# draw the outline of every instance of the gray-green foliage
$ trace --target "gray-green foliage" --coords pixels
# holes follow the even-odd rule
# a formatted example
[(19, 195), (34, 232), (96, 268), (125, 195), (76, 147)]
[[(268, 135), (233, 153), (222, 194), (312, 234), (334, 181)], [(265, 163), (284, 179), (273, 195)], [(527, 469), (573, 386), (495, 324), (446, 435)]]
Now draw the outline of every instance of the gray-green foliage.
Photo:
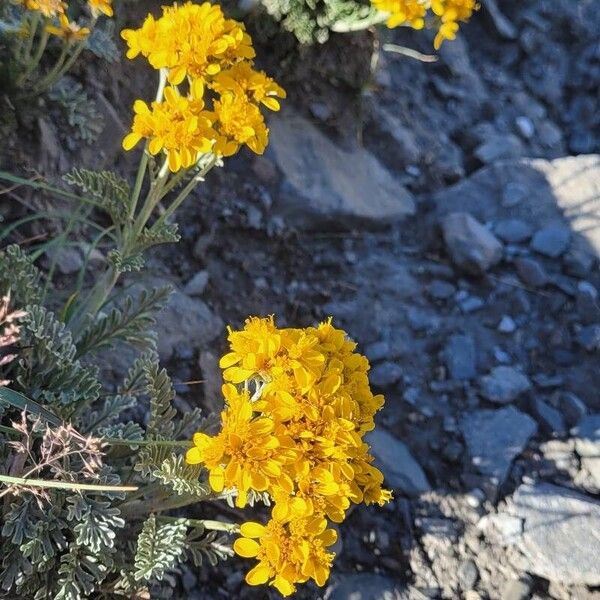
[(284, 29), (294, 34), (301, 44), (322, 43), (328, 39), (331, 31), (337, 30), (349, 30), (362, 28), (361, 23), (367, 25), (376, 13), (368, 0), (261, 0), (261, 4), (272, 17), (279, 21)]
[[(6, 496), (0, 506), (0, 598), (79, 600), (85, 598), (130, 597), (145, 593), (182, 560), (214, 562), (229, 555), (225, 541), (191, 521), (164, 522), (163, 511), (207, 498), (210, 491), (198, 466), (186, 464), (182, 454), (193, 432), (205, 430), (212, 425), (197, 408), (180, 415), (173, 405), (176, 391), (165, 369), (159, 366), (152, 329), (158, 312), (169, 298), (169, 288), (149, 290), (123, 298), (112, 298), (97, 314), (69, 309), (69, 299), (63, 307), (64, 295), (53, 297), (51, 281), (48, 295), (43, 294), (43, 278), (30, 257), (14, 244), (0, 251), (0, 293), (11, 291), (11, 305), (28, 313), (20, 321), (19, 357), (10, 364), (10, 393), (4, 394), (0, 436), (0, 473), (21, 477), (54, 479), (66, 484), (66, 488), (25, 488)], [(128, 184), (115, 174), (78, 169), (64, 178), (94, 206), (121, 236), (130, 224)], [(102, 383), (96, 359), (98, 352), (114, 352), (125, 343), (140, 351), (120, 385), (107, 388)], [(167, 223), (141, 235), (138, 244), (142, 249), (177, 238), (174, 225)], [(142, 268), (142, 254), (127, 257), (120, 264), (115, 252), (106, 258), (122, 271)], [(103, 458), (95, 459), (87, 446), (100, 437), (108, 441)], [(77, 492), (67, 486), (71, 482), (102, 486), (98, 490)], [(113, 488), (120, 485), (138, 486), (134, 497)], [(19, 424), (23, 405), (29, 406), (29, 420)], [(146, 423), (138, 407), (145, 406), (149, 415)], [(85, 292), (79, 289), (72, 297), (85, 298)], [(61, 456), (63, 446), (70, 450)], [(46, 296), (53, 302), (45, 306)]]

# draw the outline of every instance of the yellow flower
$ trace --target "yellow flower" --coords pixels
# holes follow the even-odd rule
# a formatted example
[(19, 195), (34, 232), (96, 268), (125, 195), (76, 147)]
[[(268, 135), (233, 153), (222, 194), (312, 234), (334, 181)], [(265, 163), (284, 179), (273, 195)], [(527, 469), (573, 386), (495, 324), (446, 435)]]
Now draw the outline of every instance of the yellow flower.
[(214, 149), (215, 153), (224, 156), (230, 156), (236, 153), (242, 145), (246, 145), (257, 154), (263, 154), (268, 142), (268, 130), (265, 124), (263, 116), (257, 106), (248, 100), (247, 95), (225, 92), (213, 103), (214, 115), (214, 125), (218, 135)]
[(388, 27), (392, 28), (403, 25), (411, 27), (415, 29), (422, 29), (425, 24), (425, 18), (428, 6), (428, 2), (421, 0), (372, 0), (373, 6), (378, 10), (389, 15), (386, 23)]
[(211, 115), (205, 110), (202, 98), (203, 88), (200, 82), (194, 82), (187, 97), (181, 96), (176, 87), (166, 87), (164, 91), (164, 101), (155, 102), (149, 107), (140, 99), (133, 104), (135, 114), (131, 132), (123, 139), (123, 148), (130, 151), (143, 137), (149, 140), (148, 150), (153, 156), (163, 151), (167, 157), (169, 169), (173, 172), (193, 166), (203, 154), (210, 152), (216, 135), (212, 128)]
[(66, 3), (62, 0), (25, 0), (25, 7), (30, 10), (39, 11), (44, 17), (51, 18), (64, 14), (66, 7)]
[(136, 30), (126, 29), (121, 34), (129, 46), (127, 57), (131, 59), (140, 54), (146, 57), (151, 65), (156, 69), (165, 68), (169, 69), (169, 82), (176, 85), (182, 82), (188, 76), (199, 79), (215, 75), (222, 69), (234, 64), (240, 60), (253, 58), (255, 54), (251, 44), (251, 40), (241, 23), (225, 18), (220, 7), (206, 2), (199, 5), (188, 2), (180, 6), (163, 7), (163, 15), (157, 21), (149, 14), (141, 28)]
[[(274, 426), (271, 419), (256, 417), (247, 391), (239, 392), (233, 385), (225, 385), (222, 390), (228, 404), (222, 414), (222, 429), (215, 438), (202, 433), (196, 433), (193, 440), (194, 446), (186, 453), (186, 461), (191, 464), (203, 463), (209, 471), (209, 481), (214, 491), (220, 492), (224, 489), (237, 489), (238, 494), (236, 503), (240, 508), (246, 505), (248, 490), (265, 491), (275, 484), (280, 484), (285, 477), (282, 473), (282, 464), (295, 458), (286, 448), (282, 448), (281, 440), (273, 434)], [(283, 484), (289, 486), (291, 481)]]
[(98, 17), (101, 13), (108, 17), (112, 17), (114, 13), (112, 6), (112, 0), (88, 0), (88, 5), (94, 17)]
[(465, 21), (469, 19), (474, 11), (480, 7), (475, 0), (432, 0), (432, 11), (440, 19), (440, 25), (434, 41), (434, 48), (439, 49), (444, 40), (455, 40), (459, 28), (458, 21)]
[[(266, 492), (274, 502), (271, 521), (264, 527), (255, 524), (247, 525), (235, 547), (240, 556), (257, 556), (260, 564), (247, 574), (247, 582), (253, 585), (269, 582), (285, 595), (292, 593), (296, 584), (312, 578), (321, 586), (327, 578), (331, 557), (321, 536), (326, 529), (327, 520), (339, 523), (343, 521), (351, 503), (382, 504), (391, 499), (391, 492), (382, 488), (383, 474), (371, 464), (373, 460), (363, 436), (374, 427), (374, 416), (383, 404), (383, 397), (372, 395), (368, 380), (369, 362), (356, 351), (356, 345), (328, 320), (317, 327), (279, 329), (270, 318), (249, 318), (241, 331), (229, 330), (230, 351), (219, 361), (227, 384), (224, 389), (228, 404), (222, 415), (222, 431), (214, 438), (198, 433), (194, 439), (195, 448), (188, 452), (187, 461), (206, 465), (213, 490), (235, 486), (244, 502), (249, 489)], [(248, 434), (253, 423), (259, 423), (267, 438)], [(277, 446), (270, 447), (270, 438), (277, 440)], [(238, 406), (240, 401), (244, 408), (240, 418)], [(253, 474), (260, 475), (257, 481), (252, 480)]]
[(81, 27), (75, 22), (70, 22), (65, 14), (61, 14), (59, 17), (59, 27), (51, 25), (47, 25), (46, 29), (49, 33), (63, 39), (68, 43), (72, 43), (80, 41), (86, 38), (90, 33), (90, 29), (86, 27)]
[(324, 585), (328, 577), (334, 554), (327, 551), (327, 547), (335, 543), (337, 536), (335, 530), (326, 528), (326, 521), (320, 515), (306, 519), (299, 519), (285, 523), (273, 518), (264, 526), (255, 522), (244, 523), (240, 529), (241, 537), (234, 542), (234, 549), (237, 554), (246, 558), (256, 558), (259, 563), (246, 574), (246, 582), (250, 585), (259, 585), (267, 583), (273, 586), (284, 596), (289, 596), (295, 591), (297, 583), (302, 583), (312, 579), (320, 586)]
[(263, 104), (268, 108), (275, 111), (280, 110), (280, 104), (276, 98), (286, 98), (286, 92), (271, 78), (261, 71), (255, 71), (248, 62), (241, 62), (236, 64), (229, 69), (221, 72), (216, 75), (210, 87), (220, 94), (231, 91), (237, 94), (245, 94), (256, 103)]

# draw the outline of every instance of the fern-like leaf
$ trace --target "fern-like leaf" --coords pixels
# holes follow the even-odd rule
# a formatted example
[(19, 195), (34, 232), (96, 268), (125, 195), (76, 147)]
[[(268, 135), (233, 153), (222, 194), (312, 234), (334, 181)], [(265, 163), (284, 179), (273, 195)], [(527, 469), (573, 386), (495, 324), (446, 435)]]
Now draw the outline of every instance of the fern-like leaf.
[(118, 250), (114, 249), (108, 253), (107, 258), (113, 268), (120, 273), (140, 271), (144, 266), (145, 262), (141, 254), (136, 254), (131, 256), (125, 257)]
[(179, 495), (194, 495), (200, 498), (206, 497), (211, 491), (209, 486), (199, 481), (199, 477), (201, 470), (200, 465), (190, 465), (186, 463), (182, 455), (176, 455), (171, 453), (151, 474), (165, 485), (170, 487)]
[(134, 578), (138, 581), (162, 580), (166, 572), (173, 568), (178, 562), (184, 553), (186, 540), (187, 526), (184, 519), (180, 522), (158, 525), (155, 516), (151, 515), (144, 523), (137, 541), (137, 549), (134, 564)]
[(145, 365), (145, 374), (147, 382), (147, 392), (150, 398), (150, 416), (147, 428), (148, 437), (156, 439), (159, 438), (167, 439), (172, 438), (174, 426), (173, 422), (176, 412), (172, 405), (175, 393), (172, 383), (165, 369), (160, 369), (157, 361), (153, 361)]
[(175, 223), (161, 223), (163, 224), (153, 226), (152, 228), (144, 228), (137, 239), (137, 249), (140, 251), (144, 250), (156, 245), (170, 243), (175, 243), (180, 240), (180, 236), (178, 233), (178, 225)]
[(43, 286), (40, 285), (40, 274), (38, 270), (34, 265), (30, 257), (17, 245), (10, 245), (2, 252), (0, 252), (0, 294), (3, 294), (10, 290), (13, 305), (21, 307), (31, 304), (38, 304), (41, 298)]
[(97, 201), (99, 208), (107, 212), (115, 224), (123, 224), (129, 217), (130, 188), (127, 181), (111, 171), (95, 171), (81, 168), (81, 169), (74, 168), (62, 177), (65, 182), (82, 190)]
[(86, 48), (98, 57), (105, 60), (110, 63), (118, 62), (119, 58), (119, 52), (114, 41), (115, 30), (113, 21), (107, 20), (104, 27), (95, 27), (90, 35), (86, 39)]
[(149, 291), (145, 290), (135, 300), (128, 296), (122, 308), (113, 308), (108, 315), (101, 316), (85, 330), (77, 343), (78, 355), (83, 355), (92, 350), (96, 350), (112, 345), (117, 339), (144, 348), (155, 346), (155, 333), (149, 329), (155, 324), (154, 314), (164, 307), (171, 292), (169, 285)]

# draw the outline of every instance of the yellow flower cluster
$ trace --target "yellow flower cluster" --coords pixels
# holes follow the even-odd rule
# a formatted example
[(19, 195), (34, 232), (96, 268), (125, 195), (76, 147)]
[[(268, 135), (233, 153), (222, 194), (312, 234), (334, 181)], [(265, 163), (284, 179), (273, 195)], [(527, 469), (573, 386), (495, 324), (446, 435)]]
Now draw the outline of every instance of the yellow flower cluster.
[(249, 492), (266, 492), (274, 502), (271, 520), (265, 527), (251, 522), (242, 526), (242, 536), (233, 547), (240, 556), (256, 557), (260, 563), (245, 578), (249, 584), (271, 583), (284, 595), (292, 594), (296, 584), (313, 578), (319, 586), (327, 579), (333, 555), (325, 549), (335, 542), (335, 531), (326, 528), (328, 520), (341, 523), (351, 503), (382, 504), (390, 500), (392, 492), (382, 489), (383, 476), (373, 465), (368, 445), (363, 441), (364, 434), (374, 428), (374, 416), (383, 404), (383, 396), (371, 393), (368, 380), (369, 363), (365, 357), (355, 352), (356, 345), (328, 321), (316, 327), (301, 329), (278, 329), (272, 318), (251, 318), (241, 331), (229, 331), (230, 352), (223, 356), (220, 363), (226, 383), (223, 388), (226, 405), (222, 415), (222, 427), (216, 437), (197, 432), (185, 459), (192, 464), (202, 464), (208, 469), (210, 485), (214, 491), (236, 490), (236, 506), (245, 507)]
[[(68, 43), (80, 41), (86, 38), (90, 32), (90, 28), (86, 27), (81, 27), (75, 22), (70, 22), (66, 13), (68, 6), (66, 0), (19, 0), (18, 4), (29, 10), (38, 12), (46, 19), (56, 20), (56, 26), (49, 22), (45, 28), (49, 33), (63, 39)], [(97, 19), (102, 14), (109, 17), (113, 16), (112, 0), (88, 0), (87, 4), (93, 19)]]
[[(163, 96), (149, 107), (139, 99), (134, 107), (135, 114), (131, 131), (123, 141), (123, 149), (130, 150), (142, 139), (148, 139), (148, 151), (154, 155), (164, 151), (171, 172), (195, 165), (203, 154), (210, 152), (220, 156), (231, 156), (244, 144), (257, 154), (264, 152), (268, 139), (268, 130), (258, 106), (263, 105), (272, 110), (279, 110), (278, 98), (285, 98), (284, 90), (263, 73), (253, 70), (252, 63), (255, 54), (250, 37), (245, 30), (243, 24), (231, 19), (226, 19), (220, 7), (209, 3), (197, 4), (188, 2), (180, 6), (164, 7), (162, 16), (157, 20), (150, 14), (138, 30), (124, 30), (121, 34), (128, 44), (127, 58), (132, 59), (141, 54), (153, 68), (166, 70), (168, 85)], [(187, 82), (184, 93), (177, 87)], [(213, 104), (209, 111), (205, 104)]]
[(438, 30), (434, 42), (434, 48), (439, 49), (444, 40), (455, 40), (459, 27), (459, 21), (467, 21), (479, 6), (476, 0), (372, 0), (373, 6), (378, 10), (389, 15), (386, 24), (391, 28), (399, 26), (409, 26), (415, 29), (421, 29), (425, 26), (427, 17), (430, 16), (437, 26)]

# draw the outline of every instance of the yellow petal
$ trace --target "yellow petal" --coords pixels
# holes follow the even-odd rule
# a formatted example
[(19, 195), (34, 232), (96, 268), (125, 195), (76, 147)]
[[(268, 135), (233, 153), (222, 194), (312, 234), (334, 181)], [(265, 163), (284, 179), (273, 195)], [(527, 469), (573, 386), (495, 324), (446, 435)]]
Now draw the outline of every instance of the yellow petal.
[(260, 548), (259, 544), (255, 541), (251, 539), (245, 538), (238, 538), (234, 543), (233, 548), (236, 553), (240, 556), (247, 558), (251, 558), (256, 557), (258, 553)]
[(243, 537), (250, 538), (258, 538), (265, 534), (266, 530), (264, 526), (259, 523), (255, 522), (246, 522), (241, 525), (240, 530)]
[(259, 585), (263, 584), (267, 582), (270, 576), (270, 570), (268, 566), (264, 563), (260, 563), (247, 573), (245, 580), (249, 585)]
[(203, 462), (202, 455), (200, 451), (197, 447), (193, 447), (188, 450), (185, 457), (188, 464), (199, 464)]
[(274, 580), (273, 584), (276, 589), (284, 596), (288, 596), (292, 594), (295, 590), (295, 586), (289, 581), (281, 576), (278, 575)]
[(209, 477), (209, 482), (211, 487), (215, 492), (219, 492), (223, 491), (224, 487), (224, 473), (221, 467), (211, 470)]
[(130, 150), (140, 141), (141, 137), (138, 133), (129, 133), (123, 140), (122, 145), (123, 149), (127, 151)]

